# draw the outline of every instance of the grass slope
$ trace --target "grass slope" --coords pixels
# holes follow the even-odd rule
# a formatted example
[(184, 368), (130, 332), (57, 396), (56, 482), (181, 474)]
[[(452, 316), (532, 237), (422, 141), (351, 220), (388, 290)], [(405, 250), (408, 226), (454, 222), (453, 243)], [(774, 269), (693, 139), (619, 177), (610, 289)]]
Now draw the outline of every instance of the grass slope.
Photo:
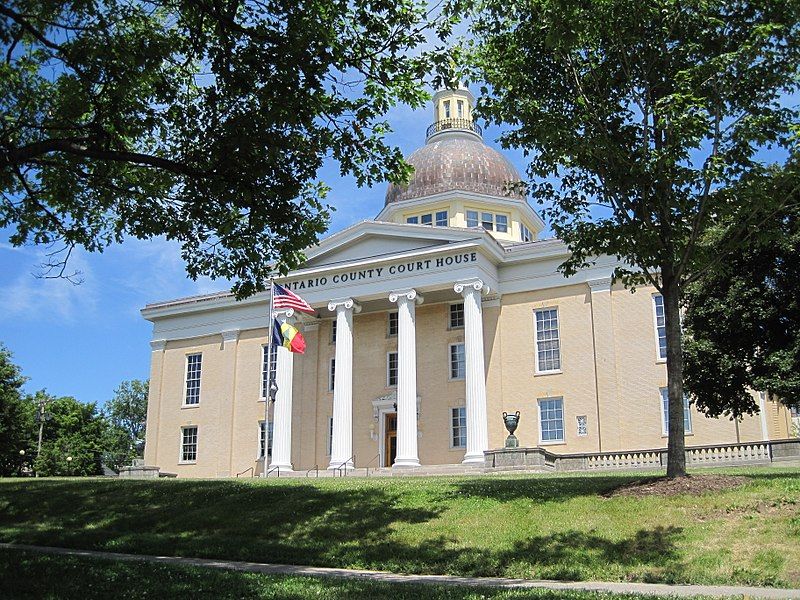
[(7, 480), (0, 482), (0, 541), (153, 554), (177, 555), (324, 566), (379, 569), (399, 572), (587, 580), (625, 580), (676, 583), (733, 583), (800, 587), (800, 469), (724, 470), (752, 477), (749, 484), (713, 495), (637, 498), (603, 496), (611, 489), (644, 477), (640, 474), (375, 479), (265, 480)]

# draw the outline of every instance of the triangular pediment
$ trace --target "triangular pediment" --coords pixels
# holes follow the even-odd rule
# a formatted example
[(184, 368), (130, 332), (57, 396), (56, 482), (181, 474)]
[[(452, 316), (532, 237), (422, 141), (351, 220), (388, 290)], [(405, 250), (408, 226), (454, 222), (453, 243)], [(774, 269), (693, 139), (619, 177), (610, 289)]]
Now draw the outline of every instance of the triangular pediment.
[(325, 239), (317, 246), (306, 252), (308, 258), (301, 268), (321, 267), (368, 259), (378, 259), (382, 257), (427, 249), (432, 247), (462, 242), (477, 237), (475, 231), (452, 228), (437, 228), (426, 226), (364, 221)]

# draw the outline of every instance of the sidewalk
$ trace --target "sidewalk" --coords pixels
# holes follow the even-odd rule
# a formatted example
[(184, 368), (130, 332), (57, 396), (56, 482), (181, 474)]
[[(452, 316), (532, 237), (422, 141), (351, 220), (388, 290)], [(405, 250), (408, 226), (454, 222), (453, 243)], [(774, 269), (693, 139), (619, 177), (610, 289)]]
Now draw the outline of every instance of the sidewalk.
[(538, 588), (559, 591), (584, 591), (607, 592), (622, 594), (640, 594), (664, 597), (686, 597), (701, 596), (721, 598), (736, 597), (775, 599), (800, 599), (800, 589), (793, 589), (716, 585), (675, 585), (619, 582), (571, 582), (480, 577), (465, 577), (434, 575), (404, 575), (380, 571), (358, 570), (260, 563), (194, 558), (143, 555), (39, 546), (9, 543), (0, 543), (0, 549), (5, 549), (123, 561), (140, 561), (160, 563), (178, 566), (189, 566), (235, 570), (273, 575), (291, 575), (365, 580), (388, 583), (446, 585), (460, 586), (526, 589)]

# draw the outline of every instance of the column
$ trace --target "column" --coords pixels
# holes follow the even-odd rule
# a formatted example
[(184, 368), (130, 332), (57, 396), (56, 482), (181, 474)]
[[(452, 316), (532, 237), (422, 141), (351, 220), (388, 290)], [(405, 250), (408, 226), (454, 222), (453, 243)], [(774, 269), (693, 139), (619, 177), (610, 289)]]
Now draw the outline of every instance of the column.
[(336, 312), (336, 328), (335, 365), (333, 411), (333, 428), (331, 450), (331, 460), (328, 469), (337, 469), (345, 462), (345, 468), (352, 469), (354, 466), (352, 460), (352, 395), (353, 391), (352, 378), (353, 336), (353, 312), (360, 313), (361, 307), (351, 298), (330, 300), (328, 310)]
[(162, 405), (163, 376), (165, 352), (167, 340), (163, 339), (151, 340), (151, 356), (150, 381), (147, 406), (147, 426), (145, 436), (144, 458), (146, 465), (159, 465), (160, 458), (158, 452), (159, 446), (160, 424), (162, 420), (161, 410)]
[(488, 430), (486, 401), (486, 391), (481, 292), (488, 292), (488, 288), (480, 278), (455, 282), (454, 291), (464, 297), (465, 351), (465, 368), (467, 445), (463, 464), (484, 464), (484, 451), (488, 449)]
[[(276, 352), (276, 380), (277, 390), (273, 413), (273, 434), (271, 460), (269, 468), (279, 467), (281, 471), (292, 471), (291, 455), (292, 411), (293, 355), (287, 348), (282, 346), (272, 350)], [(278, 310), (273, 313), (279, 324), (286, 322), (294, 313), (293, 308), (292, 309)]]
[(422, 302), (422, 298), (413, 288), (390, 292), (389, 301), (398, 305), (398, 368), (397, 391), (397, 453), (393, 468), (419, 467), (417, 436), (416, 342), (415, 329), (415, 304)]

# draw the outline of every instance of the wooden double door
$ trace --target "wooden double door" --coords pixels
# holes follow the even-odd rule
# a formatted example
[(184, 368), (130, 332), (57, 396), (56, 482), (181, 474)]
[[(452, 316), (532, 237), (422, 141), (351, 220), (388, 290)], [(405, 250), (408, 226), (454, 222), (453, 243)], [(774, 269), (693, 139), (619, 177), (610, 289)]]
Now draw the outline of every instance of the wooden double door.
[(392, 467), (397, 453), (397, 413), (384, 413), (384, 430), (385, 434), (384, 441), (384, 467)]

